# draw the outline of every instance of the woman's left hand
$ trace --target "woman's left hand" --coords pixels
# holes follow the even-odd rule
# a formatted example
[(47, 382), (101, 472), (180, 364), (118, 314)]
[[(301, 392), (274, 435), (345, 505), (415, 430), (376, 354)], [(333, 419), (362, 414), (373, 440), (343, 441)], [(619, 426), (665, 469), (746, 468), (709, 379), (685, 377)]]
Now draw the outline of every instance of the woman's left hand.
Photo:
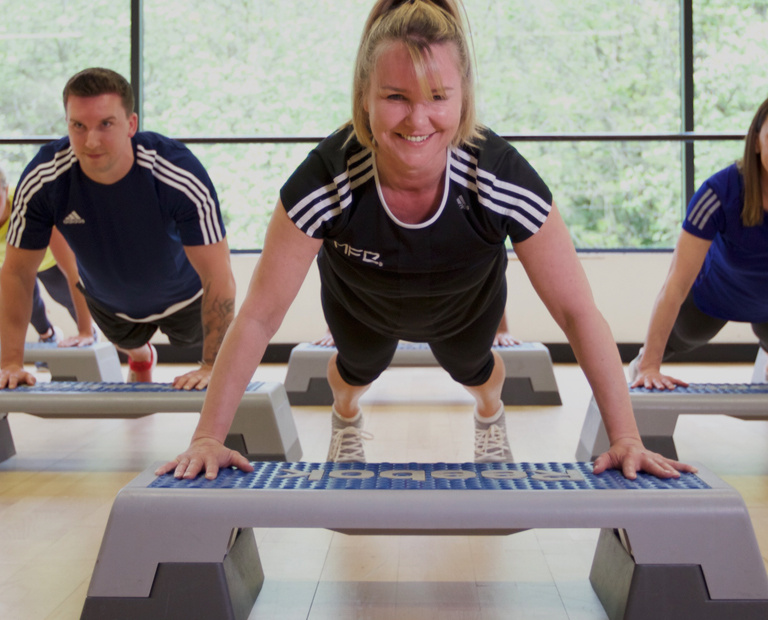
[(636, 479), (637, 471), (643, 471), (661, 478), (678, 478), (681, 472), (697, 473), (697, 468), (666, 457), (660, 454), (647, 450), (639, 439), (628, 438), (619, 440), (613, 443), (608, 451), (602, 454), (594, 461), (593, 472), (598, 475), (608, 469), (620, 469), (626, 478), (632, 480)]
[(212, 369), (212, 365), (201, 363), (200, 368), (188, 372), (175, 378), (173, 382), (173, 388), (181, 390), (193, 390), (191, 389), (201, 390), (206, 389), (211, 379)]
[(493, 346), (498, 347), (504, 347), (513, 346), (521, 344), (521, 341), (513, 337), (509, 332), (503, 331), (498, 331), (494, 337)]
[(58, 347), (64, 348), (88, 346), (94, 344), (95, 340), (93, 334), (77, 334), (79, 335), (69, 337), (59, 342)]

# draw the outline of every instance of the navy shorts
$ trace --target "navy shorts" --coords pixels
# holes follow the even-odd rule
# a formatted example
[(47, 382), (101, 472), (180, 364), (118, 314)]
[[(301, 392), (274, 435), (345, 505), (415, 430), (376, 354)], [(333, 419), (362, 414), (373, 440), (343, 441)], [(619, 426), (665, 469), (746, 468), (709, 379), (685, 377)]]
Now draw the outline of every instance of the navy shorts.
[(105, 308), (97, 301), (92, 298), (79, 284), (78, 286), (85, 296), (92, 318), (107, 339), (118, 347), (124, 349), (135, 349), (141, 347), (149, 341), (158, 329), (167, 336), (172, 345), (180, 347), (202, 346), (204, 338), (201, 315), (202, 305), (202, 297), (198, 297), (195, 301), (171, 315), (146, 323), (139, 323), (127, 320), (118, 316), (113, 312)]
[[(321, 295), (323, 309), (328, 327), (333, 338), (338, 352), (336, 364), (342, 379), (350, 385), (361, 386), (370, 384), (390, 365), (400, 340), (397, 334), (385, 334), (371, 328), (356, 318), (331, 295), (324, 290)], [(446, 370), (455, 381), (465, 386), (478, 386), (488, 381), (494, 368), (494, 360), (491, 349), (497, 329), (505, 310), (506, 290), (503, 289), (495, 296), (484, 310), (461, 331), (449, 337), (438, 340), (430, 340), (427, 333), (420, 341), (428, 344), (440, 366)]]

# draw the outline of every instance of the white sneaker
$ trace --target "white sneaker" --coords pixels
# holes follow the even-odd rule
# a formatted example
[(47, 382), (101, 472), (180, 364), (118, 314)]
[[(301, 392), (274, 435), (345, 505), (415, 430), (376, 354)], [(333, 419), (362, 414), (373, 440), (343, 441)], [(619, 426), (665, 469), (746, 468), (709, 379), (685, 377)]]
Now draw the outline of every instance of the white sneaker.
[[(768, 383), (768, 352), (761, 346), (757, 353), (757, 357), (758, 361), (761, 357), (765, 360), (765, 369), (763, 372), (763, 377), (765, 378), (764, 383)], [(753, 377), (752, 381), (754, 384), (755, 380)]]
[[(58, 326), (52, 325), (49, 329), (51, 335), (46, 337), (40, 334), (38, 341), (45, 344), (57, 344), (63, 340), (63, 332)], [(37, 370), (48, 370), (48, 363), (44, 361), (38, 361), (34, 363)]]
[(336, 412), (332, 407), (332, 435), (326, 462), (344, 463), (348, 462), (365, 463), (366, 459), (364, 450), (363, 441), (373, 439), (372, 434), (362, 430), (363, 420), (361, 415), (355, 422), (345, 422)]
[(39, 342), (44, 343), (52, 343), (50, 344), (61, 342), (63, 339), (63, 332), (59, 327), (54, 325), (49, 328), (51, 335), (46, 337), (42, 335), (39, 336)]
[(475, 423), (475, 463), (494, 463), (513, 462), (513, 459), (507, 435), (504, 413), (502, 413), (500, 418), (496, 421), (492, 423), (485, 423), (478, 419), (477, 413), (474, 417)]

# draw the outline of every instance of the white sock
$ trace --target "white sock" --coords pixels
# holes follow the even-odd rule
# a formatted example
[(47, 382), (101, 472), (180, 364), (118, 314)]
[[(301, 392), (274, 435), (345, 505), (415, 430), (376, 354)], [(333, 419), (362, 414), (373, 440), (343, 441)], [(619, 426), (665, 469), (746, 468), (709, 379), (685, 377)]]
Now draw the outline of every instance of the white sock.
[(487, 417), (480, 416), (478, 412), (477, 407), (475, 407), (474, 414), (476, 420), (485, 424), (494, 424), (500, 420), (504, 413), (504, 406), (502, 402), (497, 412), (493, 416)]
[(362, 410), (358, 409), (356, 415), (350, 418), (346, 417), (340, 415), (334, 406), (332, 406), (332, 413), (336, 418), (344, 423), (349, 424), (355, 424), (361, 419), (362, 415)]

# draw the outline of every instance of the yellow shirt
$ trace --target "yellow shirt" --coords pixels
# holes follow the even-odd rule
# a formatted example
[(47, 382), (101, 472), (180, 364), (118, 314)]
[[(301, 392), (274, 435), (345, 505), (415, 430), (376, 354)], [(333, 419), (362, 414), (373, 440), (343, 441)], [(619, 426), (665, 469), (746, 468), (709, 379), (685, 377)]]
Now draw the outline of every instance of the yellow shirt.
[[(6, 252), (7, 236), (10, 218), (0, 227), (0, 264), (1, 266), (4, 262)], [(56, 261), (49, 246), (49, 248), (47, 248), (43, 259), (38, 269), (38, 272), (44, 271), (56, 265)], [(9, 188), (8, 195), (8, 199), (11, 204), (13, 200), (14, 188)]]

